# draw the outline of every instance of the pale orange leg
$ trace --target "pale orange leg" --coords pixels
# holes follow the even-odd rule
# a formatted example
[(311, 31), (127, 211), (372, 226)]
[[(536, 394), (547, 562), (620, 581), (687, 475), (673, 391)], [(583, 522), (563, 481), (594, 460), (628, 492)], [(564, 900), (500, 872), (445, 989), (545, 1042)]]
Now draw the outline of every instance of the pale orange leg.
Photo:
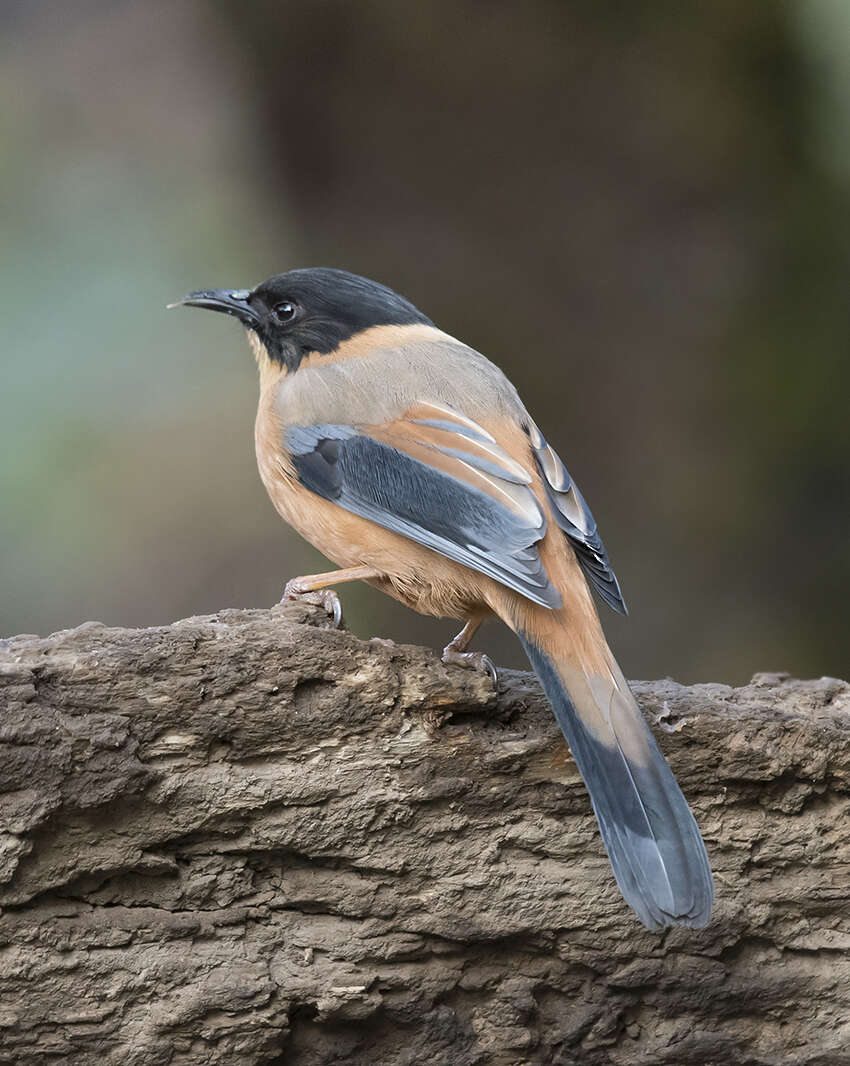
[(303, 599), (322, 607), (332, 616), (334, 628), (338, 627), (342, 621), (342, 609), (338, 595), (329, 586), (356, 580), (364, 580), (381, 576), (379, 572), (370, 567), (355, 567), (314, 575), (297, 577), (289, 580), (285, 587), (281, 603), (287, 600)]
[(442, 659), (443, 664), (452, 664), (488, 672), (495, 686), (498, 680), (498, 675), (495, 666), (490, 658), (482, 653), (470, 652), (466, 650), (469, 644), (484, 620), (482, 616), (467, 621), (464, 627), (443, 650)]

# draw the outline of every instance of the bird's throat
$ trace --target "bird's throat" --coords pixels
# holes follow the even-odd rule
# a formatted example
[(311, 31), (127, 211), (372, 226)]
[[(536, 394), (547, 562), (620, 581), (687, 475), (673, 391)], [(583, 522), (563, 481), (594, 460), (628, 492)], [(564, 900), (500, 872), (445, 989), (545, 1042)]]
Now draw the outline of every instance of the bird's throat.
[(264, 391), (266, 387), (286, 376), (288, 371), (286, 365), (271, 357), (265, 345), (257, 333), (252, 330), (247, 330), (247, 337), (259, 370), (261, 391)]

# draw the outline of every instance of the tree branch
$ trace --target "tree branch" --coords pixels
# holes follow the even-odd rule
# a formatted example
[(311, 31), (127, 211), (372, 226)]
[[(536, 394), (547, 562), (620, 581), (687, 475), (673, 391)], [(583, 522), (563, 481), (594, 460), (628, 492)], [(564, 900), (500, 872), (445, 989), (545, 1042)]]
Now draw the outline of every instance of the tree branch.
[(761, 674), (745, 687), (636, 682), (635, 689), (703, 829), (716, 876), (717, 904), (709, 929), (651, 934), (639, 925), (616, 890), (581, 780), (532, 675), (507, 671), (496, 697), (486, 677), (442, 665), (432, 652), (329, 631), (320, 612), (297, 604), (268, 611), (231, 611), (144, 631), (87, 625), (43, 639), (27, 636), (0, 642), (0, 1063), (158, 1064), (502, 1064), (825, 1064), (850, 1062), (850, 691), (838, 680), (802, 682)]

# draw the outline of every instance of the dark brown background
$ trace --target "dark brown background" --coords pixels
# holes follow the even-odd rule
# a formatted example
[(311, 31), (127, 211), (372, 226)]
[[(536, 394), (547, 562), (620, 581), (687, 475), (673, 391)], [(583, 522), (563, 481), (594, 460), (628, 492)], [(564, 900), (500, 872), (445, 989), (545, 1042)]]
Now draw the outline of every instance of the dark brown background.
[[(289, 575), (325, 567), (274, 515), (253, 468), (252, 423), (256, 386), (247, 346), (233, 323), (164, 309), (164, 304), (196, 286), (249, 285), (293, 265), (337, 265), (373, 276), (403, 291), (446, 329), (488, 354), (506, 370), (590, 499), (633, 614), (604, 620), (627, 675), (741, 681), (758, 669), (787, 669), (800, 675), (847, 674), (850, 488), (847, 481), (850, 312), (850, 12), (827, 0), (784, 6), (765, 0), (711, 5), (469, 2), (151, 3), (39, 0), (0, 8), (0, 191), (4, 218), (0, 258), (0, 632), (47, 631), (96, 617), (111, 623), (148, 624), (230, 605), (268, 605)], [(438, 644), (452, 628), (413, 616), (368, 589), (349, 588), (343, 598), (354, 630)], [(483, 636), (497, 659), (520, 662), (519, 648), (494, 627)]]

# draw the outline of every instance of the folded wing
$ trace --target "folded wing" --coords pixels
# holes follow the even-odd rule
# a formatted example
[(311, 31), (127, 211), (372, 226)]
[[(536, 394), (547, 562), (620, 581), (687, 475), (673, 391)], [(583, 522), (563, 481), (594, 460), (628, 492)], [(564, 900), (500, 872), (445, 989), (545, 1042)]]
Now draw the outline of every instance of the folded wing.
[(622, 614), (628, 614), (618, 581), (609, 561), (605, 547), (592, 514), (577, 486), (570, 476), (558, 455), (546, 441), (535, 424), (530, 421), (527, 430), (557, 524), (565, 533), (576, 554), (579, 563), (586, 577), (602, 599), (613, 609)]
[(327, 500), (488, 576), (544, 607), (558, 608), (562, 599), (544, 569), (536, 546), (546, 533), (546, 518), (531, 488), (532, 474), (497, 444), (490, 433), (452, 408), (431, 404), (418, 404), (401, 418), (375, 427), (331, 424), (289, 427), (284, 439), (301, 485)]

